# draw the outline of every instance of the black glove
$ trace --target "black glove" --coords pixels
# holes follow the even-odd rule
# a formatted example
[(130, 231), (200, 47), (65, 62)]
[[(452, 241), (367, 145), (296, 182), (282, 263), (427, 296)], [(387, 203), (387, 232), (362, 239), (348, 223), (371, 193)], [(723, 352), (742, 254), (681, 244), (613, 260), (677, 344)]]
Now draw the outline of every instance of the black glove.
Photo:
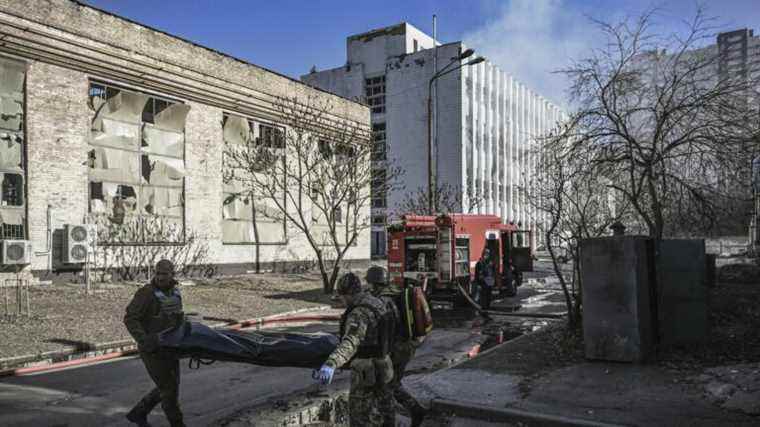
[(140, 345), (140, 350), (149, 353), (153, 353), (159, 350), (159, 339), (158, 334), (148, 334), (143, 341), (141, 347)]

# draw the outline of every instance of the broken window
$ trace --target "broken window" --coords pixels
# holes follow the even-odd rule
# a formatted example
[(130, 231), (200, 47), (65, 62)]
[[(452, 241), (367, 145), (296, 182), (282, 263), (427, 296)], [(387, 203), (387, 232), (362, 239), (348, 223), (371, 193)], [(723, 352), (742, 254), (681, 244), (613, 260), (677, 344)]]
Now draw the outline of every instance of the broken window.
[(386, 82), (385, 75), (365, 79), (365, 94), (368, 106), (371, 108), (371, 112), (377, 114), (385, 113), (385, 95), (386, 89), (385, 84)]
[(259, 124), (259, 135), (258, 144), (263, 147), (269, 148), (284, 149), (284, 137), (282, 129), (277, 128), (273, 126), (266, 124)]
[(318, 149), (321, 156), (324, 160), (327, 160), (331, 158), (333, 153), (332, 152), (332, 148), (327, 140), (320, 139), (318, 142)]
[(7, 170), (22, 170), (22, 148), (23, 139), (21, 133), (0, 132), (0, 169)]
[(23, 127), (24, 115), (24, 96), (25, 64), (20, 62), (0, 58), (0, 128), (5, 130), (14, 131), (21, 131)]
[(23, 180), (21, 174), (8, 173), (4, 173), (2, 183), (2, 206), (23, 206), (24, 201), (23, 196)]
[(223, 166), (226, 179), (223, 185), (222, 226), (223, 243), (246, 244), (257, 243), (256, 237), (258, 233), (258, 242), (284, 244), (286, 239), (284, 219), (274, 201), (268, 196), (254, 196), (250, 187), (251, 173), (260, 174), (272, 174), (273, 162), (284, 161), (285, 136), (283, 128), (270, 124), (230, 114), (224, 116), (222, 123), (225, 148)]
[(100, 243), (161, 243), (180, 242), (184, 240), (184, 165), (185, 123), (190, 106), (160, 97), (93, 82), (89, 91), (89, 105), (92, 111), (90, 142), (91, 148), (88, 155), (89, 173), (89, 211), (111, 230), (101, 235), (109, 239)]
[(340, 162), (352, 160), (355, 156), (356, 151), (355, 147), (350, 144), (346, 143), (340, 143), (335, 146), (335, 154), (338, 161)]
[(24, 239), (26, 235), (25, 230), (25, 208), (24, 185), (25, 174), (23, 157), (24, 131), (24, 114), (25, 110), (24, 99), (26, 65), (22, 62), (0, 58), (0, 172), (2, 196), (0, 203), (0, 239)]

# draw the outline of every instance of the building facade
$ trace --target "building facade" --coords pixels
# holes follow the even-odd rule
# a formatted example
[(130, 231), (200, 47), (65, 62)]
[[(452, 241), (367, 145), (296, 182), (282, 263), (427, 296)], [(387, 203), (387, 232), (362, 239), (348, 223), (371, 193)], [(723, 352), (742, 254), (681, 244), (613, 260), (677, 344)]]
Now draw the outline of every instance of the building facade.
[[(543, 221), (528, 202), (531, 178), (536, 160), (531, 150), (532, 142), (551, 131), (564, 116), (561, 109), (488, 61), (455, 69), (475, 57), (456, 59), (467, 48), (460, 42), (441, 44), (408, 23), (397, 25), (347, 37), (347, 62), (345, 66), (301, 76), (307, 84), (353, 99), (363, 98), (371, 109), (374, 138), (378, 147), (374, 165), (378, 174), (383, 174), (389, 164), (400, 167), (404, 171), (401, 188), (386, 194), (374, 194), (372, 208), (372, 255), (382, 257), (386, 251), (385, 225), (402, 214), (401, 210), (409, 196), (426, 193), (428, 185), (428, 120), (431, 120), (433, 168), (438, 188), (455, 189), (460, 212), (495, 214), (535, 231)], [(429, 83), (435, 74), (450, 69), (454, 70), (436, 79), (429, 93)], [(432, 108), (428, 113), (429, 96)]]
[[(275, 150), (283, 132), (281, 113), (273, 106), (279, 97), (315, 97), (331, 101), (338, 120), (350, 121), (369, 134), (369, 110), (365, 106), (307, 86), (295, 80), (145, 26), (70, 0), (0, 1), (0, 96), (2, 112), (0, 123), (2, 187), (2, 238), (31, 241), (31, 270), (40, 272), (79, 268), (65, 261), (66, 224), (89, 224), (95, 231), (101, 253), (115, 246), (185, 245), (190, 234), (208, 245), (208, 263), (227, 266), (250, 266), (256, 255), (263, 264), (315, 259), (306, 241), (279, 221), (259, 218), (259, 240), (253, 238), (251, 203), (227, 203), (229, 189), (223, 181), (223, 148), (232, 128)], [(347, 260), (369, 259), (369, 233), (367, 229), (348, 252)]]

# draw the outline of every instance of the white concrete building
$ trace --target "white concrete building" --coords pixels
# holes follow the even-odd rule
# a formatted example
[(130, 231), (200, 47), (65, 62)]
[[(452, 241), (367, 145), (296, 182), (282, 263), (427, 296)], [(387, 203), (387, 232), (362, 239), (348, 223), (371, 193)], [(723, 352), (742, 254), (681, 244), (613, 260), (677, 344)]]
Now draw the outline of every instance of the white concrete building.
[[(461, 212), (498, 214), (506, 221), (522, 222), (524, 228), (536, 229), (540, 220), (519, 189), (528, 187), (535, 162), (528, 149), (535, 137), (546, 133), (565, 117), (559, 108), (486, 60), (476, 65), (466, 66), (436, 78), (432, 92), (433, 169), (439, 186), (446, 184), (458, 190)], [(400, 214), (399, 208), (405, 197), (418, 190), (427, 191), (428, 91), (430, 79), (453, 61), (450, 70), (476, 57), (460, 60), (456, 59), (466, 48), (462, 42), (441, 44), (408, 23), (401, 24), (347, 37), (347, 63), (341, 67), (302, 76), (303, 82), (349, 98), (365, 98), (372, 111), (372, 123), (379, 154), (375, 160), (375, 166), (381, 175), (389, 160), (404, 169), (404, 189), (388, 194), (373, 194), (372, 256), (383, 256), (386, 250), (385, 224)]]

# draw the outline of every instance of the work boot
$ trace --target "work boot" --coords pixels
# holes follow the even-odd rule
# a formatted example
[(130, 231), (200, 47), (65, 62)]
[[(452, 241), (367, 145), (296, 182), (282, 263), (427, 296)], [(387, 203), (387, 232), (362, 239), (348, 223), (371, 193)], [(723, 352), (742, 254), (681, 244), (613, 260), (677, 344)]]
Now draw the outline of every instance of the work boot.
[(151, 427), (151, 425), (147, 420), (147, 413), (143, 412), (138, 404), (138, 406), (129, 411), (126, 415), (126, 418), (131, 422), (141, 427)]
[(411, 412), (411, 427), (417, 427), (421, 426), (427, 414), (427, 412), (424, 408), (420, 407), (415, 407)]

